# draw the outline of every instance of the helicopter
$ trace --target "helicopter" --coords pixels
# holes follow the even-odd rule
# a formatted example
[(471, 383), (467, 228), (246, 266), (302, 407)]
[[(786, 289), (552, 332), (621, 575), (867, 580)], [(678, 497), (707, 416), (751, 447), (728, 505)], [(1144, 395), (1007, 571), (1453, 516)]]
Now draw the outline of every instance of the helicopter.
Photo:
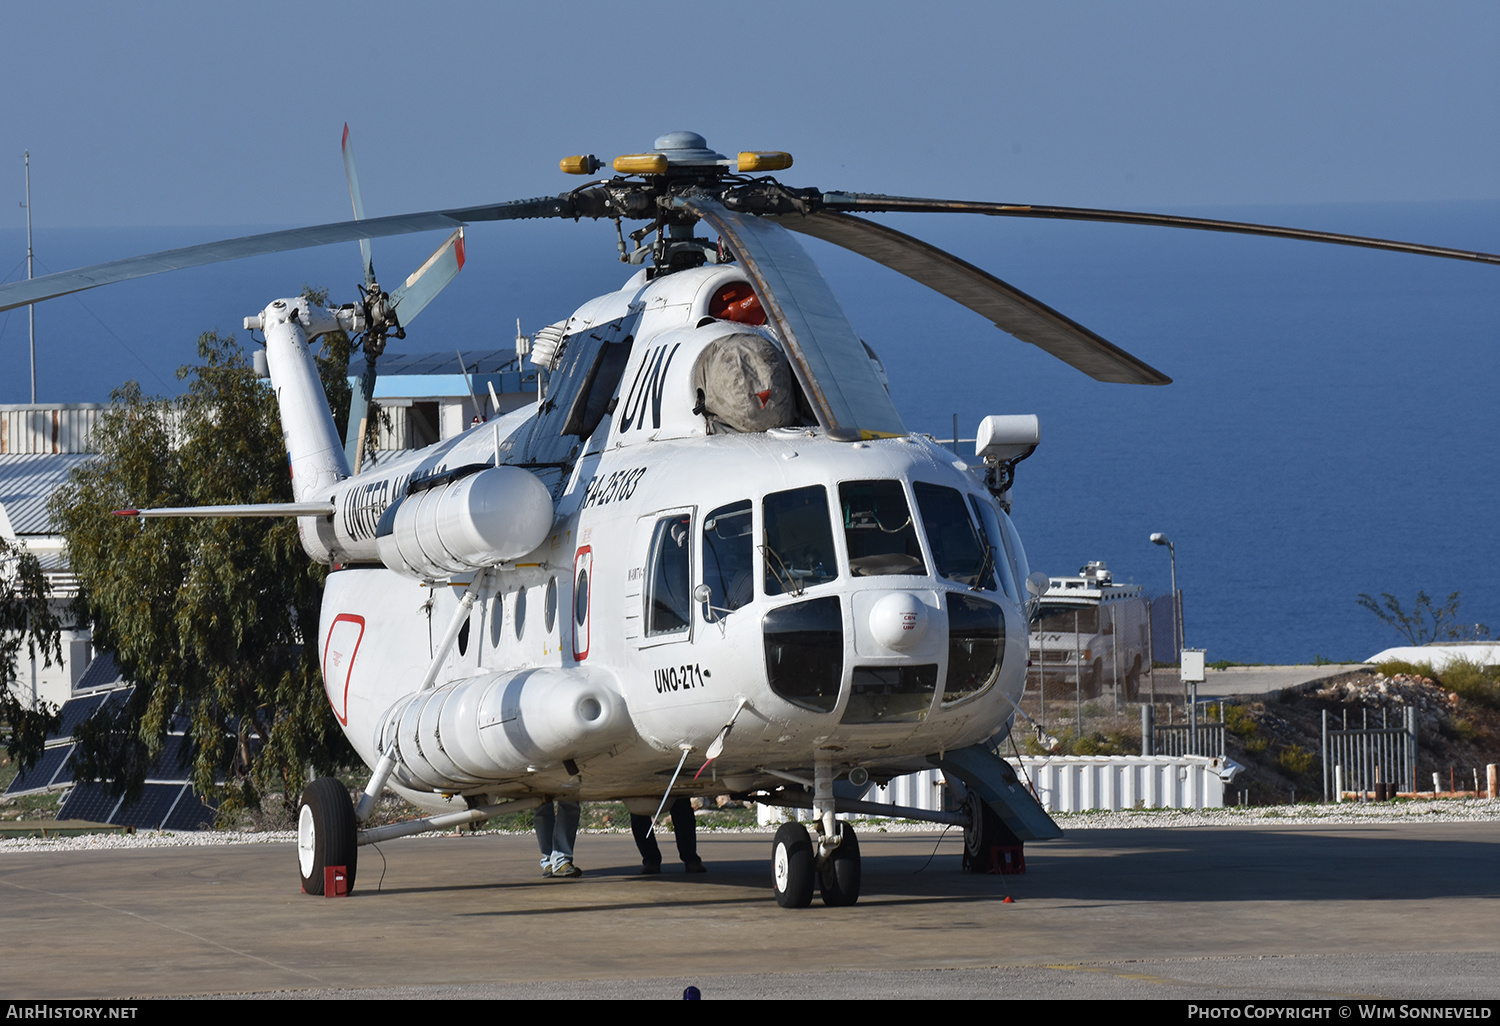
[[(365, 267), (359, 302), (325, 309), (305, 299), (276, 299), (244, 324), (264, 337), (266, 369), (278, 402), (293, 484), (293, 503), (120, 511), (127, 516), (294, 516), (307, 556), (329, 566), (319, 630), (323, 684), (332, 712), (372, 775), (358, 802), (332, 777), (312, 781), (298, 803), (298, 871), (307, 894), (353, 888), (359, 847), (394, 837), (470, 824), (553, 800), (613, 800), (658, 817), (671, 796), (719, 794), (813, 812), (811, 826), (789, 821), (776, 830), (771, 856), (775, 900), (785, 908), (855, 905), (862, 883), (858, 837), (842, 816), (871, 812), (963, 827), (966, 869), (991, 873), (1025, 844), (1062, 833), (997, 748), (1020, 713), (1032, 624), (1048, 577), (1031, 570), (1009, 512), (1016, 468), (1041, 442), (1035, 416), (999, 413), (982, 419), (972, 461), (903, 426), (878, 355), (862, 341), (796, 234), (823, 239), (901, 271), (1100, 381), (1165, 386), (1168, 376), (983, 269), (859, 214), (917, 212), (1102, 221), (1257, 234), (1497, 263), (1500, 256), (1315, 231), (1146, 213), (829, 192), (780, 183), (793, 158), (780, 150), (719, 154), (696, 132), (668, 132), (647, 152), (617, 157), (609, 178), (595, 155), (565, 157), (559, 170), (593, 179), (558, 196), (379, 218), (365, 217), (346, 127), (343, 149), (356, 220), (196, 246), (0, 286), (0, 311), (146, 273), (357, 239)], [(488, 220), (611, 219), (621, 261), (637, 268), (623, 284), (524, 340), (540, 373), (537, 402), (433, 445), (363, 467), (362, 423), (382, 350), (465, 264), (465, 226)], [(361, 336), (366, 363), (341, 442), (308, 343), (332, 330)], [(430, 229), (452, 234), (394, 293), (378, 285), (367, 239)], [(871, 786), (931, 766), (942, 770), (959, 800), (953, 812), (898, 808), (862, 800)], [(362, 826), (387, 788), (430, 814), (401, 824)]]

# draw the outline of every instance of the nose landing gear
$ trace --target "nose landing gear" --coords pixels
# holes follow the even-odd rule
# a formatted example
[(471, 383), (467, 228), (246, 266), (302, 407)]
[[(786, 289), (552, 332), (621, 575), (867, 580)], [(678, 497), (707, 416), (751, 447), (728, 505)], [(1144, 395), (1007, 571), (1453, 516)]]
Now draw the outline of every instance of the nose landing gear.
[(816, 848), (804, 824), (793, 822), (784, 824), (778, 829), (773, 845), (773, 880), (777, 903), (783, 908), (805, 908), (811, 904), (815, 884), (820, 888), (824, 905), (830, 907), (852, 906), (858, 901), (861, 884), (861, 868), (859, 846), (853, 827), (846, 822), (836, 822), (837, 833), (829, 837), (824, 834), (823, 824), (819, 822)]

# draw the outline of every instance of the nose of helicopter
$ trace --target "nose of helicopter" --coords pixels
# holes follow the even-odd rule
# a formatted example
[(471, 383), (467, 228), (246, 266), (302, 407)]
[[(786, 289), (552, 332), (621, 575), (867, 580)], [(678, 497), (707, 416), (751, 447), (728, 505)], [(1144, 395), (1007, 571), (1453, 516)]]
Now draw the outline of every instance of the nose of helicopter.
[(874, 640), (884, 647), (898, 651), (905, 651), (917, 645), (927, 633), (931, 620), (930, 612), (917, 596), (909, 592), (893, 592), (882, 597), (871, 608), (868, 619), (869, 628)]

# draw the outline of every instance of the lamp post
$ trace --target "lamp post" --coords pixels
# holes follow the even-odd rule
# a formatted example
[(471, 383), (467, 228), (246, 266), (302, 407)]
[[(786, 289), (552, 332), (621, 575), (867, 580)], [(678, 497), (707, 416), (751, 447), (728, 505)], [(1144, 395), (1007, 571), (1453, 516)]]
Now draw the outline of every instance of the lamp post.
[(1163, 533), (1158, 532), (1150, 535), (1150, 541), (1155, 544), (1168, 546), (1171, 563), (1171, 577), (1175, 626), (1174, 635), (1179, 661), (1185, 644), (1180, 597), (1177, 585), (1175, 555), (1175, 547), (1170, 539)]

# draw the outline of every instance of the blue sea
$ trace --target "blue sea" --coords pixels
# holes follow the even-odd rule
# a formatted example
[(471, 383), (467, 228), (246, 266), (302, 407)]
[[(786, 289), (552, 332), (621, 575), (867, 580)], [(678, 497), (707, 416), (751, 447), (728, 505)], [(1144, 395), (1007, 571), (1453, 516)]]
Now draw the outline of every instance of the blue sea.
[[(1175, 382), (1159, 389), (1096, 383), (902, 276), (820, 242), (806, 241), (864, 338), (882, 355), (908, 428), (949, 438), (955, 414), (964, 438), (990, 413), (1035, 413), (1041, 417), (1042, 445), (1018, 470), (1013, 512), (1034, 569), (1066, 574), (1095, 559), (1156, 595), (1169, 591), (1168, 553), (1147, 540), (1159, 530), (1176, 542), (1187, 643), (1216, 659), (1252, 662), (1358, 661), (1402, 639), (1355, 603), (1359, 593), (1392, 593), (1408, 608), (1420, 589), (1439, 599), (1460, 591), (1462, 619), (1500, 628), (1500, 459), (1500, 267), (1323, 245), (1155, 228), (915, 215), (888, 222), (984, 267), (1167, 373)], [(243, 317), (308, 283), (350, 299), (360, 271), (356, 246), (349, 245), (193, 270), (96, 290), (38, 306), (38, 390), (41, 401), (100, 401), (127, 378), (154, 392), (177, 392), (176, 367), (192, 361), (201, 331), (236, 332)], [(528, 333), (624, 280), (609, 224), (522, 223), (471, 228), (466, 270), (411, 328), (407, 351), (508, 348), (519, 317)], [(1178, 211), (1500, 252), (1500, 203), (1215, 208)], [(243, 233), (238, 228), (48, 230), (36, 229), (39, 273)], [(26, 311), (0, 315), (0, 403), (28, 400)], [(395, 284), (441, 240), (376, 240), (376, 269)], [(0, 231), (0, 271), (8, 282), (25, 276), (23, 231)]]

